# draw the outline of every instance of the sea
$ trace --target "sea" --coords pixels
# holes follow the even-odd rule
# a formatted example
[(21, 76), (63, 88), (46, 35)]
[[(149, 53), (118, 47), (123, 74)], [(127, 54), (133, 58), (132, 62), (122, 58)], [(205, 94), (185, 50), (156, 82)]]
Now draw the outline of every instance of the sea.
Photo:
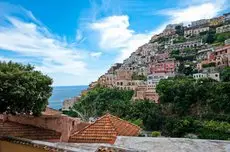
[(81, 91), (87, 89), (88, 86), (56, 86), (54, 87), (53, 88), (52, 95), (49, 99), (49, 103), (48, 107), (59, 110), (60, 109), (62, 108), (62, 104), (65, 99), (69, 99), (76, 96), (80, 95)]

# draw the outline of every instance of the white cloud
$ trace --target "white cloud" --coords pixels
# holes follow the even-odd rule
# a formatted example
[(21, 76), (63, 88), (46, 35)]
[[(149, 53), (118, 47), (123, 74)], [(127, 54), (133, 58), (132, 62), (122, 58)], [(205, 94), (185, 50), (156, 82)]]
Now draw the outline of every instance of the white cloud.
[(40, 66), (42, 70), (47, 73), (64, 71), (73, 74), (77, 74), (84, 71), (86, 66), (84, 62), (80, 60), (82, 58), (80, 54), (84, 52), (75, 48), (69, 48), (67, 43), (62, 41), (58, 39), (50, 33), (47, 34), (48, 30), (34, 23), (30, 22), (31, 23), (24, 22), (14, 17), (6, 17), (6, 19), (12, 26), (0, 26), (0, 48), (6, 50), (12, 51), (28, 57), (38, 57), (42, 58), (42, 65)]
[[(95, 69), (91, 70), (89, 64), (87, 61), (88, 57), (90, 57), (90, 51), (80, 49), (65, 40), (65, 37), (61, 37), (52, 33), (39, 21), (35, 18), (31, 12), (17, 6), (4, 3), (0, 3), (0, 55), (2, 50), (12, 52), (9, 54), (15, 54), (8, 57), (0, 56), (0, 60), (5, 61), (10, 61), (26, 63), (31, 63), (35, 66), (37, 70), (40, 70), (54, 79), (54, 85), (71, 85), (86, 84), (94, 80), (101, 74), (101, 70)], [(91, 55), (100, 57), (100, 52), (96, 54)], [(80, 33), (78, 38), (80, 39)]]
[(200, 0), (199, 2), (196, 0), (191, 0), (189, 5), (187, 4), (182, 7), (184, 8), (171, 9), (167, 9), (159, 11), (158, 15), (162, 15), (169, 16), (169, 20), (164, 23), (157, 27), (157, 28), (145, 33), (137, 33), (133, 30), (129, 28), (130, 24), (129, 23), (129, 18), (127, 15), (115, 16), (110, 16), (94, 22), (94, 23), (90, 24), (91, 29), (95, 30), (95, 31), (99, 32), (99, 44), (101, 48), (105, 51), (112, 50), (118, 50), (120, 55), (116, 58), (116, 62), (121, 62), (129, 56), (133, 52), (139, 47), (148, 42), (153, 34), (157, 34), (163, 31), (167, 24), (182, 23), (188, 24), (192, 21), (201, 19), (206, 18), (211, 18), (218, 15), (222, 11), (226, 8), (227, 0)]
[(121, 16), (111, 16), (98, 21), (90, 25), (90, 27), (94, 30), (99, 32), (100, 41), (99, 42), (101, 48), (106, 51), (112, 49), (119, 50), (120, 53), (116, 59), (116, 62), (121, 62), (125, 59), (134, 51), (140, 46), (147, 42), (150, 38), (152, 34), (150, 33), (143, 33), (139, 34), (134, 32), (133, 30), (129, 29), (129, 18), (126, 14)]
[[(169, 16), (169, 20), (168, 23), (182, 23), (182, 22), (186, 24), (191, 23), (189, 22), (197, 20), (202, 19), (206, 19), (211, 18), (216, 16), (222, 11), (225, 9), (226, 0), (220, 0), (216, 1), (210, 0), (200, 0), (199, 2), (196, 0), (194, 0), (189, 3), (191, 4), (184, 8), (174, 9), (167, 9), (159, 11), (159, 14)], [(190, 5), (192, 4), (197, 4), (195, 5)], [(183, 2), (186, 3), (186, 2), (187, 1)]]
[(107, 50), (115, 48), (125, 47), (126, 44), (123, 43), (125, 42), (131, 38), (134, 32), (134, 31), (128, 29), (129, 25), (128, 16), (111, 16), (106, 18), (105, 18), (96, 22), (92, 24), (91, 23), (91, 28), (94, 30), (98, 31), (100, 34), (100, 47), (104, 49), (105, 50)]
[(93, 52), (91, 53), (90, 54), (91, 57), (99, 58), (102, 54), (102, 52)]

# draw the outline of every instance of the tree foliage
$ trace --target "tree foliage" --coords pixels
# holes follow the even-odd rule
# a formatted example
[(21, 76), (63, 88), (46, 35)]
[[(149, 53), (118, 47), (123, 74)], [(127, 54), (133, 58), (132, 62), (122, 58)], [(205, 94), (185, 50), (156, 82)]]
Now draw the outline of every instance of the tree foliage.
[(160, 104), (157, 104), (151, 101), (146, 100), (132, 101), (133, 92), (131, 91), (97, 87), (89, 91), (85, 96), (81, 97), (80, 101), (74, 105), (73, 109), (69, 113), (75, 114), (75, 116), (87, 118), (92, 117), (98, 117), (108, 112), (138, 125), (145, 130), (161, 132), (163, 136), (179, 137), (183, 137), (191, 133), (200, 138), (213, 139), (226, 139), (230, 138), (229, 125), (230, 127), (230, 82), (220, 82), (210, 79), (200, 79), (196, 80), (191, 77), (176, 77), (163, 80), (160, 81), (156, 88), (160, 98)]
[(225, 82), (230, 82), (230, 67), (225, 67), (221, 72), (221, 80)]
[(6, 112), (7, 113), (11, 113), (15, 114), (20, 113), (25, 113), (30, 114), (39, 115), (45, 108), (48, 103), (48, 99), (51, 95), (52, 89), (51, 85), (52, 83), (52, 79), (38, 71), (35, 71), (31, 65), (24, 65), (16, 63), (10, 62), (8, 63), (4, 62), (0, 62), (0, 113)]

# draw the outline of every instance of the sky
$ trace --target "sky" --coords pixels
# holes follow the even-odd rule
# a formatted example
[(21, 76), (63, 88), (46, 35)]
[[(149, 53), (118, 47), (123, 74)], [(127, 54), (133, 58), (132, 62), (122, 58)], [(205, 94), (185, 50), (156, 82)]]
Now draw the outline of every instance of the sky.
[(200, 19), (214, 17), (230, 11), (230, 0), (39, 0), (35, 1), (29, 0), (0, 0), (0, 61), (11, 61), (34, 65), (36, 69), (53, 78), (53, 86), (87, 85), (91, 82), (97, 80), (97, 78), (108, 70), (110, 66), (125, 59), (140, 46), (148, 42), (153, 35), (161, 32), (167, 24), (180, 23), (188, 24), (192, 21)]

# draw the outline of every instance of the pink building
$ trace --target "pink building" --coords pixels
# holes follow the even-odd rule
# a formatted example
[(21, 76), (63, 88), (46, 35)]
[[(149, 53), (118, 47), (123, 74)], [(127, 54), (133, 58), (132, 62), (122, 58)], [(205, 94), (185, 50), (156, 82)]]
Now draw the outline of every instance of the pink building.
[(155, 54), (154, 58), (156, 61), (160, 61), (165, 60), (169, 58), (169, 53), (163, 53), (159, 54)]
[(159, 73), (166, 73), (173, 74), (175, 72), (176, 64), (174, 60), (167, 60), (165, 61), (159, 62), (157, 63), (153, 63), (152, 66), (151, 64), (149, 68), (150, 68), (149, 70), (150, 74)]
[(216, 64), (219, 68), (220, 67), (230, 66), (230, 45), (226, 45), (226, 46), (219, 48), (216, 50), (215, 51), (216, 60)]

